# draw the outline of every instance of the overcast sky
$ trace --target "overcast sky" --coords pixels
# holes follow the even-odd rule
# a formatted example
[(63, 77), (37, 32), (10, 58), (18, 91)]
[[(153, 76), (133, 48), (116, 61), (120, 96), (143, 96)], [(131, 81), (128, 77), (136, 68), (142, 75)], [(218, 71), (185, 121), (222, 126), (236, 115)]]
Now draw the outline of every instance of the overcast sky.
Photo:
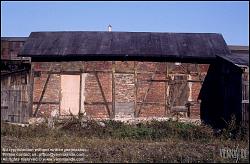
[(237, 45), (249, 45), (249, 2), (190, 2), (142, 2), (71, 2), (50, 2), (5, 2), (1, 1), (1, 36), (29, 36), (30, 32), (37, 31), (107, 31), (107, 27), (110, 23), (113, 26), (112, 31), (151, 32), (165, 32), (218, 33), (222, 33), (227, 43)]

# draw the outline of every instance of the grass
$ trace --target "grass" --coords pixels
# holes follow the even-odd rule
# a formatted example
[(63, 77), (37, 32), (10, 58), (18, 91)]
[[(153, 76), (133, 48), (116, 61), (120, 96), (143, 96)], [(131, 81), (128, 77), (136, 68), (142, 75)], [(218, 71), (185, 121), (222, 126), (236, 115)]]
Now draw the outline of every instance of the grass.
[[(46, 123), (38, 126), (23, 127), (2, 123), (1, 128), (2, 147), (7, 148), (79, 148), (84, 148), (88, 150), (86, 158), (86, 162), (148, 162), (152, 163), (159, 162), (235, 162), (236, 160), (232, 158), (222, 158), (219, 154), (221, 148), (228, 148), (235, 149), (236, 147), (249, 149), (248, 145), (249, 142), (248, 137), (232, 138), (228, 135), (226, 135), (227, 131), (225, 130), (219, 136), (215, 136), (211, 128), (203, 125), (199, 126), (191, 124), (175, 122), (176, 121), (155, 121), (130, 125), (117, 121), (105, 121), (101, 124), (92, 120), (84, 122), (84, 123), (77, 119), (72, 119), (61, 123), (57, 123), (54, 129), (48, 128)], [(249, 162), (249, 157), (246, 159), (239, 159), (239, 162)]]

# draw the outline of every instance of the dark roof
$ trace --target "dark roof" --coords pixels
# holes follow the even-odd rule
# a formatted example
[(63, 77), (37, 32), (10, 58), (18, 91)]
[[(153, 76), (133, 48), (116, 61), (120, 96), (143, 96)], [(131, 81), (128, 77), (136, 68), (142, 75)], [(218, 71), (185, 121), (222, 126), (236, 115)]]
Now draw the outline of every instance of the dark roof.
[(229, 49), (232, 50), (242, 50), (249, 51), (249, 46), (235, 45), (228, 45)]
[(20, 54), (20, 56), (47, 58), (51, 58), (80, 57), (84, 58), (99, 57), (97, 58), (108, 57), (143, 58), (178, 59), (176, 60), (185, 59), (190, 59), (195, 61), (195, 59), (215, 59), (215, 55), (220, 54), (224, 55), (231, 54), (221, 34), (211, 33), (167, 33), (145, 32), (80, 32), (74, 31), (76, 32), (32, 32), (24, 45), (23, 50)]
[(235, 45), (228, 45), (228, 47), (231, 52), (231, 53), (235, 53), (240, 54), (238, 53), (245, 54), (249, 54), (249, 46), (245, 46)]
[(1, 40), (12, 41), (22, 41), (22, 42), (26, 41), (28, 37), (1, 37)]
[(240, 66), (238, 67), (242, 67), (246, 66), (249, 67), (249, 54), (234, 54), (234, 53), (231, 55), (223, 56), (221, 55), (217, 55), (217, 56), (222, 58), (225, 59), (225, 60), (230, 62), (234, 64), (235, 65)]

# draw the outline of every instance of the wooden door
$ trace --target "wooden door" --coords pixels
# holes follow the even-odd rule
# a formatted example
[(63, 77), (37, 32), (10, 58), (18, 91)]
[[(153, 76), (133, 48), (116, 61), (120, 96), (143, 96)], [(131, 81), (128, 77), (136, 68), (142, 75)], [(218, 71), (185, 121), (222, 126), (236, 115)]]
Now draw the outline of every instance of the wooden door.
[(187, 75), (173, 75), (169, 84), (169, 96), (167, 100), (168, 100), (168, 104), (170, 105), (170, 109), (177, 106), (183, 106), (183, 108), (188, 101), (189, 93), (189, 88), (187, 80), (188, 80)]
[(80, 75), (61, 75), (61, 95), (60, 114), (63, 115), (71, 115), (69, 114), (77, 115), (79, 114), (79, 110), (80, 92)]

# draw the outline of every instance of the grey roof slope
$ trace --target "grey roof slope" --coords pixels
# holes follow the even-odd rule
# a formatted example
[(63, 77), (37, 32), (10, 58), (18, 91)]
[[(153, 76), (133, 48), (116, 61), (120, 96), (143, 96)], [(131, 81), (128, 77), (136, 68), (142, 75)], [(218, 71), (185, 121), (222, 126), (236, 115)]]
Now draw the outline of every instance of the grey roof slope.
[(224, 55), (216, 55), (238, 66), (248, 66), (249, 68), (249, 54), (237, 54), (233, 53), (232, 55), (222, 56)]
[(1, 40), (12, 41), (22, 41), (22, 42), (26, 41), (28, 37), (1, 37)]
[(18, 55), (28, 57), (53, 57), (57, 58), (64, 57), (105, 57), (138, 57), (163, 58), (186, 59), (184, 58), (193, 59), (215, 59), (215, 55), (219, 54), (226, 55), (231, 53), (221, 34), (211, 33), (167, 33), (145, 32), (100, 32), (76, 31), (74, 32), (32, 32), (25, 43), (22, 52)]

